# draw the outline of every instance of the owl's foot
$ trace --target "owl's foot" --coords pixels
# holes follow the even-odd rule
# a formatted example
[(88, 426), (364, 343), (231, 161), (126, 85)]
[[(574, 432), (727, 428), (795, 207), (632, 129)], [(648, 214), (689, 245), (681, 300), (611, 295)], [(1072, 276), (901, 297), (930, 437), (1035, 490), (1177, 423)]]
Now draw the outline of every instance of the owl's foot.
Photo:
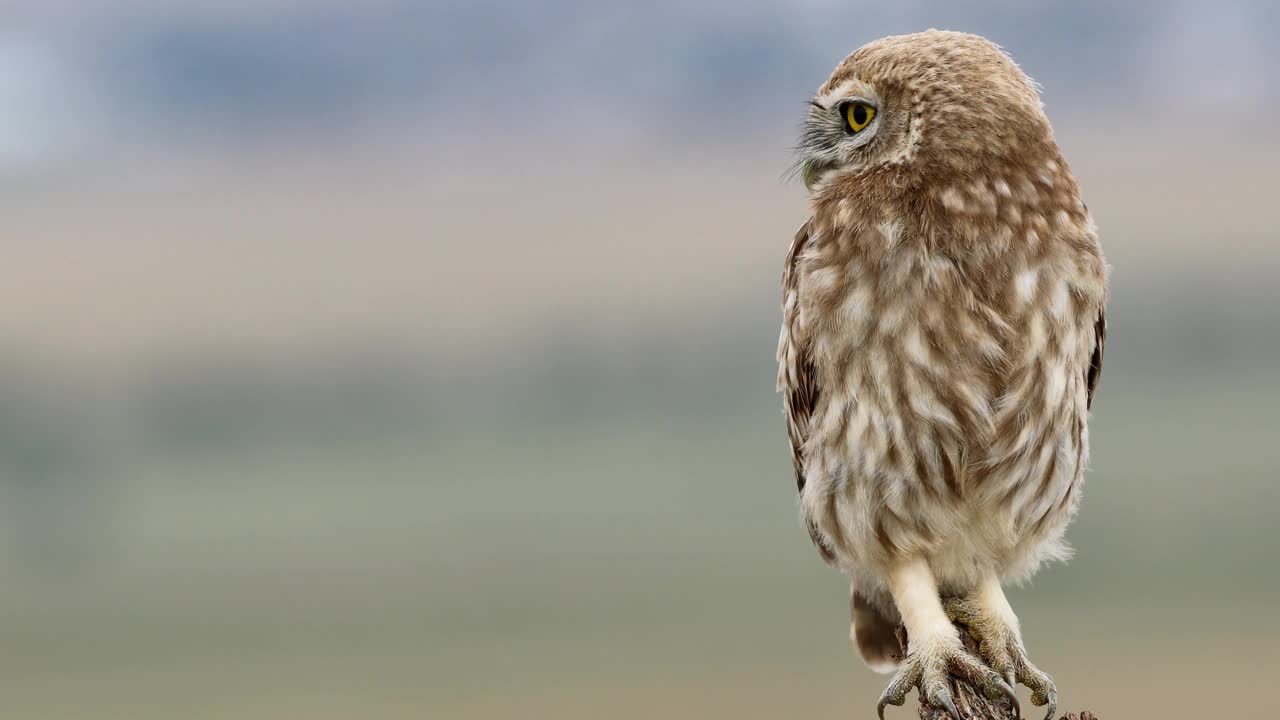
[(954, 720), (961, 720), (950, 686), (949, 677), (954, 676), (970, 683), (990, 700), (1007, 699), (1016, 717), (1018, 713), (1018, 702), (1011, 686), (1002, 679), (1001, 675), (981, 663), (968, 652), (957, 637), (942, 635), (935, 638), (911, 639), (909, 652), (899, 670), (881, 695), (877, 707), (880, 720), (884, 720), (884, 710), (887, 705), (902, 706), (911, 688), (918, 688), (922, 698), (935, 707), (944, 708)]
[(970, 598), (952, 598), (944, 601), (944, 609), (950, 619), (964, 626), (978, 646), (978, 651), (982, 658), (1003, 677), (1009, 686), (1021, 683), (1033, 691), (1031, 702), (1037, 706), (1048, 706), (1046, 720), (1052, 720), (1056, 711), (1057, 691), (1051, 677), (1030, 662), (1018, 631), (1016, 619), (1001, 591), (997, 600), (981, 592)]

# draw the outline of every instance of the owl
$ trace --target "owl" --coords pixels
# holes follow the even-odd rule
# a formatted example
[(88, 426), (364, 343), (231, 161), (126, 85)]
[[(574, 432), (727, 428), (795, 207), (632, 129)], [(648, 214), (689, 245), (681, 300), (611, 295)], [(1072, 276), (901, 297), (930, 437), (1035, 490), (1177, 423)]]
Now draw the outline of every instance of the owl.
[[(879, 715), (916, 687), (924, 699), (958, 717), (947, 683), (949, 674), (967, 680), (993, 700), (1005, 696), (1016, 706), (1012, 687), (1024, 683), (1052, 719), (1058, 695), (1051, 678), (1030, 662), (1002, 584), (1028, 578), (1047, 560), (1066, 558), (1063, 534), (1079, 503), (1089, 444), (1087, 421), (1102, 365), (1108, 272), (1092, 218), (1058, 146), (1034, 84), (1000, 48), (975, 35), (933, 30), (871, 42), (843, 60), (811, 101), (799, 146), (798, 166), (810, 194), (811, 217), (795, 236), (785, 260), (779, 378), (803, 520), (821, 556), (851, 580), (851, 638), (872, 669), (896, 673), (878, 702)], [(952, 621), (962, 623), (979, 642), (983, 663), (966, 651)], [(907, 631), (905, 658), (894, 632), (899, 625)]]

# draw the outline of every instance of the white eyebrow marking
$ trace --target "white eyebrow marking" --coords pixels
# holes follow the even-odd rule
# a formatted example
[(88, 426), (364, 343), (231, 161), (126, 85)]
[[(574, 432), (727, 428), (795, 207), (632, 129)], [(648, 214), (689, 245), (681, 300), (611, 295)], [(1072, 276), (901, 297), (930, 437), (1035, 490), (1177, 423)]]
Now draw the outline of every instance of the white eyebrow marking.
[(839, 101), (852, 97), (862, 97), (868, 99), (875, 99), (869, 88), (866, 84), (855, 78), (844, 82), (829, 91), (818, 96), (815, 100), (828, 109), (834, 106)]

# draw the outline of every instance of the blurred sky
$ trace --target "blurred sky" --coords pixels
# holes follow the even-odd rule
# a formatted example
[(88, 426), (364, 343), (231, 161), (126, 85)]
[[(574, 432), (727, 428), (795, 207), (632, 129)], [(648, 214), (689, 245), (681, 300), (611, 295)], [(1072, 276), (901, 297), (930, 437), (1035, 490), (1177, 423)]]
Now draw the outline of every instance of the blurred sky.
[(284, 0), (55, 2), (9, 3), (0, 37), (0, 94), (7, 108), (0, 129), (0, 162), (12, 170), (79, 157), (95, 159), (128, 148), (294, 133), (332, 135), (407, 125), (427, 131), (598, 141), (610, 138), (637, 143), (666, 132), (721, 137), (795, 121), (795, 107), (845, 53), (871, 38), (933, 26), (979, 32), (1000, 41), (1043, 84), (1050, 109), (1092, 116), (1150, 109), (1176, 125), (1194, 108), (1213, 108), (1215, 126), (1246, 124), (1278, 101), (1280, 80), (1267, 69), (1280, 63), (1280, 52), (1267, 30), (1280, 24), (1280, 8), (1265, 0), (1204, 3), (1185, 0), (1138, 2), (824, 2), (597, 2), (585, 0), (452, 2)]

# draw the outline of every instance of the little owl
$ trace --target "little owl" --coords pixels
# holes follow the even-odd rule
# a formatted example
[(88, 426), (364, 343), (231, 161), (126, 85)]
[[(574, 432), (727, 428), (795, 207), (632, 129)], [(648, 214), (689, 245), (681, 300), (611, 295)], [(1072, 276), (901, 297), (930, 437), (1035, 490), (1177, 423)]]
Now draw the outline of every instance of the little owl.
[[(874, 41), (842, 61), (811, 102), (799, 147), (799, 167), (811, 196), (812, 215), (793, 239), (783, 275), (783, 322), (778, 353), (779, 378), (804, 522), (822, 557), (851, 579), (852, 639), (871, 668), (896, 672), (877, 706), (902, 705), (910, 688), (958, 718), (947, 676), (964, 678), (992, 698), (1014, 698), (1012, 686), (1022, 682), (1052, 717), (1057, 697), (1051, 678), (1028, 661), (1016, 617), (1002, 590), (1002, 582), (1027, 578), (1046, 560), (1066, 557), (1063, 532), (1077, 508), (1088, 451), (1087, 419), (1102, 365), (1108, 273), (1093, 223), (1044, 113), (1036, 86), (998, 47), (978, 36), (932, 30)], [(952, 621), (961, 622), (979, 641), (983, 664), (966, 651)], [(907, 653), (903, 658), (894, 631), (906, 629)]]

